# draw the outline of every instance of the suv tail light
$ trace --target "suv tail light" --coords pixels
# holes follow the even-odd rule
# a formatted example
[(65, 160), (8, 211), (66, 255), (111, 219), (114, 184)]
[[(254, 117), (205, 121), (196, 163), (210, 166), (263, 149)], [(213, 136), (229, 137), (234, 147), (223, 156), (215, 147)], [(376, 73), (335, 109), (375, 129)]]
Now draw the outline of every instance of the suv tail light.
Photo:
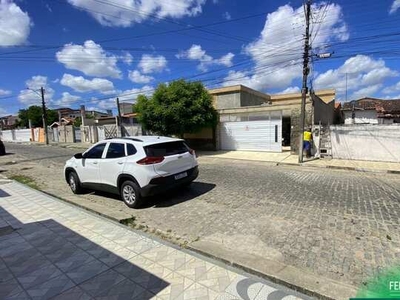
[(147, 165), (156, 164), (162, 162), (164, 159), (164, 157), (146, 157), (142, 159), (138, 161), (137, 160), (137, 164), (143, 165)]

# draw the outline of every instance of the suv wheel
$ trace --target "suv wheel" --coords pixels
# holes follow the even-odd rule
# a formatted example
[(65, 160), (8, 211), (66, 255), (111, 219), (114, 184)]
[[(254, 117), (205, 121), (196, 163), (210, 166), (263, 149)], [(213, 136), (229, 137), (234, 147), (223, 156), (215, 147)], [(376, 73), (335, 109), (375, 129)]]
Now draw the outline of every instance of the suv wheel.
[(69, 173), (68, 178), (68, 183), (71, 189), (74, 194), (79, 194), (83, 191), (78, 175), (73, 171)]
[(129, 180), (122, 183), (120, 193), (122, 199), (127, 206), (131, 208), (137, 208), (140, 206), (142, 198), (140, 194), (140, 190), (139, 186), (134, 182)]

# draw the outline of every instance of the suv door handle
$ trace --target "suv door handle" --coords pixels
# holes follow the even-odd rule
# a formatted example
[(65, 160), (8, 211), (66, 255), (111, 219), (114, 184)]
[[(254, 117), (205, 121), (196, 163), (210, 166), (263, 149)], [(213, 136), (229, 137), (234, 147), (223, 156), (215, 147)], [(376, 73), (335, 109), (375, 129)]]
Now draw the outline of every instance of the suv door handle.
[(98, 162), (96, 161), (94, 161), (93, 164), (98, 164)]
[(124, 163), (122, 162), (118, 162), (119, 165), (122, 165)]

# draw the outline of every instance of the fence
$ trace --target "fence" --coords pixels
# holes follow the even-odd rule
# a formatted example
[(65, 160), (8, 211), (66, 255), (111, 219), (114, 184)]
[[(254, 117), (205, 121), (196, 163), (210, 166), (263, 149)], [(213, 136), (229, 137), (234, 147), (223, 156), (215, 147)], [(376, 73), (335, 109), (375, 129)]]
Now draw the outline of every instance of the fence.
[(10, 141), (27, 142), (31, 141), (32, 135), (31, 129), (17, 129), (13, 130), (7, 130), (1, 131), (0, 129), (0, 134), (1, 140), (6, 141)]
[(356, 160), (387, 161), (388, 162), (400, 162), (400, 125), (396, 124), (391, 125), (341, 125), (331, 126), (331, 131), (332, 153), (333, 158)]

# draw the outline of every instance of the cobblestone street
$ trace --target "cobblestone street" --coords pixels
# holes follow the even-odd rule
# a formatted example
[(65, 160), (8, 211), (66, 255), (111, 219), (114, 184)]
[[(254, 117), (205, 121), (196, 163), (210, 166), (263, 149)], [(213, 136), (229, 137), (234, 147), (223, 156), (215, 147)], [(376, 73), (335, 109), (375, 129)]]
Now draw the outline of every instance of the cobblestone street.
[[(161, 233), (166, 238), (191, 245), (202, 242), (210, 242), (233, 251), (279, 262), (317, 275), (353, 285), (357, 287), (381, 269), (398, 263), (400, 256), (400, 176), (334, 170), (273, 166), (263, 163), (200, 157), (200, 176), (190, 189), (152, 198), (143, 209), (133, 210), (126, 207), (122, 202), (103, 194), (88, 194), (77, 197), (72, 195), (62, 176), (62, 161), (77, 150), (63, 149), (59, 154), (67, 157), (41, 160), (38, 156), (24, 162), (24, 171), (17, 161), (25, 159), (35, 146), (16, 145), (11, 151), (19, 154), (1, 158), (0, 165), (7, 170), (4, 175), (21, 174), (36, 177), (41, 189), (105, 214), (115, 212), (128, 217), (134, 217), (134, 226), (150, 232)], [(43, 153), (43, 157), (57, 156), (58, 147), (50, 147), (54, 153)], [(35, 147), (35, 154), (44, 151), (45, 147)], [(10, 160), (15, 160), (17, 164), (7, 165)], [(53, 176), (47, 176), (50, 169)]]

